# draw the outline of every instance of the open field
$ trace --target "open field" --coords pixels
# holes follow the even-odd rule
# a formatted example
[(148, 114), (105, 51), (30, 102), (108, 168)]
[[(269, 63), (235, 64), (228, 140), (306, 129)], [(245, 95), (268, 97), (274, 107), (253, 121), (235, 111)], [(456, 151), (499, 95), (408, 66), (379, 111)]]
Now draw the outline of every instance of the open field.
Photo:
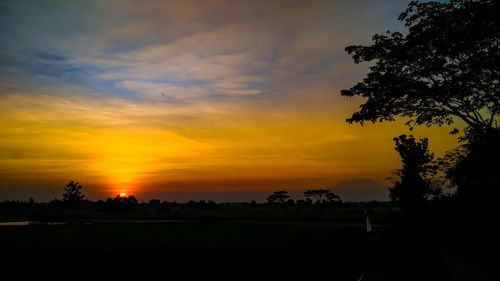
[[(34, 224), (13, 226), (5, 225), (5, 221), (14, 221), (7, 212), (3, 212), (4, 224), (0, 226), (0, 247), (3, 256), (10, 257), (9, 263), (27, 266), (42, 264), (66, 264), (68, 259), (91, 263), (90, 267), (117, 267), (130, 266), (137, 270), (152, 268), (164, 268), (169, 271), (195, 270), (199, 272), (210, 271), (220, 275), (227, 275), (235, 271), (258, 275), (271, 273), (288, 276), (300, 273), (318, 277), (329, 277), (333, 280), (357, 280), (362, 274), (364, 280), (493, 280), (494, 260), (487, 258), (499, 250), (498, 231), (490, 227), (495, 218), (492, 208), (485, 208), (445, 205), (430, 206), (417, 214), (407, 215), (392, 207), (377, 205), (340, 205), (321, 208), (296, 206), (291, 207), (260, 205), (231, 204), (215, 206), (211, 209), (185, 205), (172, 206), (163, 211), (151, 205), (143, 205), (133, 212), (104, 212), (87, 208), (56, 213), (53, 206), (26, 206), (10, 213), (16, 217), (29, 217), (33, 210), (41, 211), (44, 218), (81, 218), (77, 220), (40, 221)], [(366, 206), (373, 225), (373, 232), (367, 234), (363, 213)]]
[(23, 261), (60, 260), (61, 258), (76, 257), (81, 260), (91, 260), (96, 263), (117, 264), (132, 264), (138, 269), (142, 263), (150, 264), (159, 264), (175, 269), (186, 266), (203, 267), (227, 267), (226, 270), (251, 269), (255, 272), (262, 272), (276, 266), (284, 266), (282, 270), (308, 272), (308, 266), (315, 269), (310, 274), (331, 272), (340, 280), (356, 280), (363, 270), (363, 260), (362, 247), (366, 237), (364, 225), (356, 224), (275, 222), (212, 222), (210, 223), (100, 223), (80, 225), (48, 225), (4, 226), (0, 227), (0, 246), (3, 254), (15, 260)]
[(112, 220), (190, 220), (214, 222), (227, 221), (291, 221), (351, 223), (364, 223), (365, 215), (363, 211), (367, 210), (372, 221), (379, 224), (388, 224), (397, 221), (402, 215), (401, 209), (389, 203), (351, 203), (316, 205), (318, 204), (300, 205), (293, 205), (236, 203), (204, 204), (200, 202), (184, 203), (167, 202), (159, 203), (142, 203), (132, 210), (124, 210), (108, 209), (95, 202), (87, 201), (81, 207), (74, 209), (69, 209), (59, 202), (29, 204), (13, 201), (0, 203), (0, 221), (65, 221)]

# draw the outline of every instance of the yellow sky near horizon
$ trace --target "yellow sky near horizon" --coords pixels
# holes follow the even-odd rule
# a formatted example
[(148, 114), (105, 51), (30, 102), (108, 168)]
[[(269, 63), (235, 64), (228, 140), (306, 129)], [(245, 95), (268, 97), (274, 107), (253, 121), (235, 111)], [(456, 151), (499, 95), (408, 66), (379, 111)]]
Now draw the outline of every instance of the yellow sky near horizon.
[[(352, 44), (369, 44), (372, 34), (404, 29), (397, 19), (410, 0), (308, 1), (247, 1), (207, 0), (203, 1), (157, 0), (144, 1), (111, 0), (105, 1), (32, 1), (28, 6), (21, 1), (0, 2), (0, 21), (10, 28), (0, 30), (0, 200), (29, 198), (36, 191), (42, 199), (53, 199), (70, 180), (81, 181), (88, 197), (94, 199), (125, 193), (147, 198), (152, 194), (168, 194), (172, 192), (242, 192), (329, 187), (345, 181), (370, 178), (382, 183), (400, 163), (392, 138), (409, 132), (402, 119), (391, 123), (359, 125), (346, 124), (345, 119), (358, 109), (363, 99), (342, 97), (339, 91), (352, 86), (367, 74), (370, 64), (355, 65), (343, 48)], [(430, 148), (438, 156), (457, 145), (457, 138), (448, 134), (452, 128), (419, 128), (412, 132), (418, 137), (429, 137)]]
[[(0, 106), (1, 143), (0, 156), (0, 176), (4, 184), (40, 184), (46, 186), (63, 186), (69, 179), (78, 180), (87, 186), (101, 186), (94, 193), (112, 195), (120, 192), (139, 194), (165, 187), (165, 191), (219, 191), (238, 190), (238, 186), (246, 186), (241, 190), (263, 190), (281, 187), (294, 189), (305, 188), (307, 184), (332, 186), (343, 181), (367, 177), (383, 182), (391, 170), (399, 167), (399, 158), (393, 147), (392, 137), (409, 132), (402, 122), (361, 125), (350, 125), (343, 122), (346, 112), (329, 113), (327, 108), (317, 107), (319, 112), (311, 113), (284, 108), (271, 114), (266, 113), (267, 109), (250, 107), (238, 108), (232, 103), (230, 109), (225, 105), (203, 108), (190, 112), (171, 110), (164, 104), (148, 104), (137, 108), (135, 103), (120, 99), (88, 100), (81, 97), (75, 98), (27, 95), (2, 95)], [(415, 136), (429, 137), (431, 149), (439, 155), (452, 148), (455, 137), (443, 134), (444, 128), (416, 128)], [(250, 187), (251, 182), (260, 182), (258, 186)]]

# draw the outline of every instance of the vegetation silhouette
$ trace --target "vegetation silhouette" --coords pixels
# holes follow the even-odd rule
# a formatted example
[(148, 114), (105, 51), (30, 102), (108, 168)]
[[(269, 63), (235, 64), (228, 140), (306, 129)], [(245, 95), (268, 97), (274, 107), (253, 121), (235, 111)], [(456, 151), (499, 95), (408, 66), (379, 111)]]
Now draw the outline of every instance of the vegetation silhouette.
[(402, 169), (398, 169), (394, 173), (399, 179), (395, 180), (394, 186), (390, 189), (390, 196), (392, 200), (400, 203), (403, 208), (413, 211), (422, 207), (428, 197), (432, 195), (438, 196), (442, 190), (438, 189), (434, 190), (431, 187), (431, 181), (428, 177), (436, 174), (438, 167), (432, 164), (434, 155), (429, 152), (428, 147), (428, 139), (426, 138), (417, 141), (412, 135), (408, 136), (404, 134), (394, 139), (395, 143), (395, 149), (399, 154), (403, 165)]
[(330, 203), (337, 202), (341, 202), (341, 201), (340, 197), (328, 189), (317, 189), (315, 190), (307, 190), (304, 192), (304, 196), (309, 199), (310, 199), (316, 204), (322, 204), (326, 202)]
[[(116, 211), (135, 211), (139, 205), (137, 199), (132, 195), (128, 196), (122, 196), (118, 195), (114, 198), (107, 198), (104, 204), (105, 208), (109, 210)], [(153, 202), (150, 202), (150, 204), (156, 205), (154, 200)]]
[[(304, 192), (305, 200), (301, 199), (296, 201), (290, 198), (287, 191), (283, 190), (270, 194), (266, 203), (257, 203), (254, 199), (250, 202), (225, 202), (217, 203), (211, 200), (189, 201), (185, 203), (170, 202), (152, 199), (147, 202), (139, 202), (135, 196), (131, 195), (127, 197), (118, 195), (116, 197), (97, 201), (83, 200), (84, 196), (81, 192), (81, 185), (71, 181), (65, 189), (74, 194), (74, 198), (79, 198), (79, 204), (68, 205), (65, 201), (55, 199), (49, 203), (35, 202), (31, 197), (29, 202), (13, 201), (0, 202), (0, 220), (27, 220), (39, 222), (62, 222), (77, 223), (112, 219), (179, 220), (214, 221), (239, 220), (298, 221), (348, 222), (359, 223), (361, 214), (367, 207), (383, 209), (375, 220), (381, 222), (388, 222), (393, 221), (401, 214), (394, 204), (387, 202), (363, 202), (342, 204), (340, 197), (328, 189), (308, 190)], [(274, 208), (276, 205), (286, 206), (286, 210)], [(317, 205), (323, 208), (312, 208)]]
[[(493, 235), (487, 225), (498, 217), (498, 211), (496, 207), (500, 188), (500, 129), (498, 125), (500, 110), (500, 25), (498, 19), (500, 12), (500, 2), (488, 0), (452, 0), (448, 2), (424, 2), (412, 1), (399, 18), (407, 29), (404, 33), (387, 31), (386, 35), (374, 34), (371, 45), (352, 45), (345, 48), (356, 64), (363, 62), (373, 62), (369, 72), (364, 79), (350, 88), (341, 91), (341, 95), (348, 97), (359, 96), (365, 98), (359, 110), (345, 120), (349, 123), (357, 123), (393, 121), (398, 117), (406, 118), (410, 131), (417, 125), (434, 126), (452, 125), (457, 121), (463, 123), (463, 129), (454, 128), (449, 134), (458, 134), (459, 147), (433, 162), (433, 155), (428, 150), (428, 139), (417, 140), (412, 136), (402, 135), (394, 139), (397, 151), (401, 156), (403, 167), (395, 172), (398, 179), (390, 190), (391, 199), (408, 211), (394, 226), (394, 233), (386, 236), (381, 243), (368, 244), (366, 252), (371, 255), (365, 279), (374, 280), (493, 280), (496, 265), (488, 257), (496, 254), (500, 249), (497, 241), (498, 231)], [(449, 196), (442, 195), (440, 188), (434, 189), (430, 177), (443, 172), (451, 187), (456, 187), (456, 194)]]
[(82, 185), (79, 184), (79, 182), (70, 181), (67, 185), (65, 189), (64, 188), (65, 192), (63, 195), (63, 202), (64, 202), (66, 206), (73, 208), (77, 207), (79, 205), (83, 202), (84, 195), (81, 193)]
[(499, 1), (483, 1), (453, 0), (448, 3), (432, 2), (420, 3), (416, 1), (411, 2), (407, 10), (400, 15), (399, 20), (404, 21), (409, 33), (389, 32), (385, 35), (376, 34), (372, 38), (374, 44), (370, 46), (353, 45), (346, 47), (346, 51), (353, 55), (354, 63), (376, 61), (366, 78), (348, 90), (342, 90), (341, 94), (345, 96), (361, 96), (367, 98), (360, 111), (353, 114), (347, 121), (362, 123), (366, 121), (393, 121), (395, 116), (410, 117), (408, 124), (440, 125), (453, 123), (455, 118), (459, 118), (472, 128), (490, 128), (495, 125), (494, 121), (500, 112), (499, 64), (500, 60), (500, 27), (497, 20), (499, 9)]
[(500, 130), (496, 129), (491, 129), (480, 134), (472, 133), (467, 135), (464, 143), (456, 149), (448, 153), (440, 162), (442, 169), (446, 172), (446, 176), (457, 189), (457, 198), (462, 202), (471, 203), (475, 205), (482, 204), (490, 205), (497, 201), (500, 194), (500, 175), (499, 171), (500, 149)]
[[(453, 0), (445, 3), (412, 1), (399, 18), (409, 30), (405, 33), (388, 31), (386, 35), (375, 34), (372, 38), (373, 44), (368, 46), (354, 45), (346, 47), (346, 51), (351, 54), (355, 63), (375, 61), (365, 79), (349, 89), (340, 91), (343, 96), (360, 96), (367, 99), (354, 114), (345, 121), (352, 123), (394, 121), (397, 116), (409, 118), (408, 124), (411, 130), (414, 125), (439, 126), (453, 124), (457, 118), (466, 124), (461, 140), (468, 143), (451, 153), (446, 160), (454, 160), (448, 166), (447, 175), (450, 180), (459, 187), (458, 192), (461, 198), (465, 200), (497, 194), (494, 187), (498, 185), (500, 165), (499, 160), (486, 164), (483, 157), (487, 156), (482, 147), (485, 143), (492, 154), (498, 157), (499, 151), (497, 138), (499, 130), (497, 121), (500, 111), (500, 25), (497, 18), (500, 13), (500, 5), (498, 1), (487, 1)], [(451, 133), (456, 134), (460, 131), (455, 128)], [(494, 192), (489, 195), (483, 192)]]
[(267, 197), (267, 201), (269, 204), (278, 203), (284, 204), (286, 200), (290, 198), (287, 191), (276, 191)]

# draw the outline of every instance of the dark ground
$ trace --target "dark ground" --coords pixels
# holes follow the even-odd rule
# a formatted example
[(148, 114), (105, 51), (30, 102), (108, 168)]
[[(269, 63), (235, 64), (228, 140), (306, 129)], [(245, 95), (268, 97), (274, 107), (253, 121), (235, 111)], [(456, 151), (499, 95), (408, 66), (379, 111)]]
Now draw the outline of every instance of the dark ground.
[[(134, 272), (162, 272), (211, 276), (224, 279), (236, 276), (248, 277), (279, 276), (279, 280), (307, 276), (306, 280), (357, 280), (363, 275), (363, 280), (496, 280), (494, 274), (498, 259), (493, 258), (499, 249), (497, 240), (500, 233), (494, 226), (498, 220), (490, 209), (466, 208), (462, 206), (435, 206), (411, 215), (405, 214), (392, 207), (374, 205), (370, 206), (347, 205), (313, 209), (288, 208), (269, 206), (229, 206), (208, 210), (186, 207), (182, 209), (170, 208), (168, 217), (159, 216), (157, 211), (145, 212), (115, 213), (107, 220), (103, 220), (103, 212), (96, 218), (69, 222), (73, 224), (55, 225), (0, 226), (0, 246), (2, 257), (8, 257), (8, 263), (2, 263), (7, 269), (9, 264), (18, 266), (31, 267), (41, 265), (45, 267), (57, 265), (58, 270), (69, 269), (68, 265), (90, 269), (98, 268), (130, 270)], [(373, 233), (366, 233), (363, 211), (367, 207), (373, 224)], [(147, 222), (152, 219), (193, 219), (198, 217), (197, 222)]]
[(80, 260), (92, 260), (99, 264), (107, 263), (112, 267), (130, 266), (137, 269), (142, 269), (146, 266), (158, 265), (168, 271), (175, 271), (181, 268), (216, 269), (221, 273), (236, 271), (246, 271), (263, 274), (268, 270), (276, 270), (285, 274), (295, 272), (306, 272), (336, 276), (336, 280), (355, 280), (362, 274), (361, 243), (367, 236), (362, 225), (353, 225), (328, 223), (272, 222), (212, 222), (208, 223), (101, 223), (86, 225), (50, 225), (4, 226), (0, 228), (0, 245), (3, 256), (9, 256), (11, 260), (23, 263), (52, 260), (59, 263), (66, 258), (76, 257)]

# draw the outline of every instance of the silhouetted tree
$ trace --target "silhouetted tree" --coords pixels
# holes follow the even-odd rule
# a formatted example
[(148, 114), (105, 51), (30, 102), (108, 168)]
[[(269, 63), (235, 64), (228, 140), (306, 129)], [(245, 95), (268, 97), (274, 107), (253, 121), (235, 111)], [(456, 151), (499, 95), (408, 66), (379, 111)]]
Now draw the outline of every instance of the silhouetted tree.
[(394, 139), (395, 143), (395, 149), (400, 155), (403, 165), (402, 169), (396, 170), (395, 174), (399, 177), (392, 188), (389, 188), (391, 200), (400, 202), (403, 207), (407, 209), (415, 209), (422, 205), (427, 198), (432, 194), (431, 182), (427, 177), (436, 173), (437, 167), (431, 164), (434, 157), (428, 150), (428, 139), (426, 138), (416, 141), (412, 134), (408, 137), (404, 134)]
[(315, 203), (324, 203), (326, 199), (328, 202), (340, 201), (340, 197), (328, 189), (318, 189), (316, 190), (308, 190), (304, 192), (304, 196), (308, 199), (312, 200)]
[(348, 90), (344, 90), (340, 93), (345, 96), (361, 96), (367, 98), (366, 102), (360, 106), (360, 110), (347, 119), (348, 123), (371, 121), (393, 121), (396, 116), (410, 117), (409, 125), (416, 124), (436, 125), (453, 124), (453, 118), (462, 119), (469, 127), (477, 129), (498, 126), (493, 122), (500, 113), (500, 25), (497, 18), (500, 13), (499, 1), (488, 1), (452, 0), (447, 3), (414, 1), (409, 4), (408, 9), (399, 16), (399, 20), (404, 22), (408, 30), (406, 34), (388, 31), (386, 36), (377, 34), (372, 37), (374, 44), (370, 46), (346, 46), (346, 51), (352, 55), (355, 63), (375, 61), (375, 65), (370, 68), (370, 72), (365, 79)]
[[(500, 167), (500, 161), (492, 161), (488, 165), (484, 160), (488, 153), (486, 147), (491, 155), (498, 155), (498, 148), (495, 136), (499, 130), (497, 122), (500, 111), (500, 23), (497, 18), (500, 13), (500, 2), (489, 0), (452, 0), (448, 2), (424, 2), (412, 1), (399, 18), (409, 30), (404, 33), (388, 31), (386, 35), (377, 34), (372, 37), (373, 45), (367, 46), (356, 45), (346, 47), (346, 51), (352, 55), (355, 63), (375, 61), (366, 78), (349, 89), (340, 93), (345, 96), (361, 96), (367, 99), (353, 115), (346, 122), (353, 123), (392, 121), (398, 116), (408, 117), (408, 126), (424, 124), (428, 126), (450, 124), (456, 119), (461, 119), (466, 125), (464, 130), (465, 136), (460, 140), (468, 142), (449, 154), (448, 160), (452, 160), (447, 170), (447, 177), (458, 186), (457, 192), (463, 194), (462, 198), (476, 187), (478, 196), (497, 184)], [(449, 133), (455, 134), (460, 131), (455, 129)]]
[(275, 203), (279, 202), (279, 203), (283, 204), (287, 201), (286, 200), (290, 198), (287, 191), (277, 191), (270, 195), (269, 195), (267, 199), (268, 203)]
[(66, 206), (71, 207), (75, 207), (79, 205), (83, 202), (84, 195), (81, 193), (82, 185), (79, 184), (79, 182), (70, 181), (65, 188), (64, 187), (65, 192), (63, 195), (63, 201)]

